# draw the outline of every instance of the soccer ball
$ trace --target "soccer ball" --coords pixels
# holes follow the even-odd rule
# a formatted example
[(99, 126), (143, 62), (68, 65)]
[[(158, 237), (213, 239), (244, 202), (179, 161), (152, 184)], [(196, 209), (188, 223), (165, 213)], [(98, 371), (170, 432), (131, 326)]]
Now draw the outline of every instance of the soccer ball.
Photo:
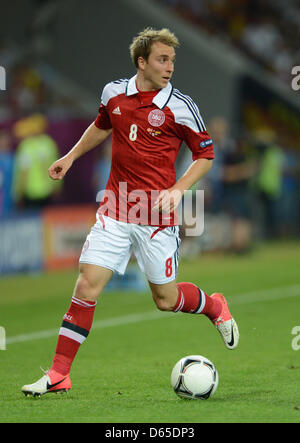
[(213, 363), (205, 357), (200, 355), (190, 355), (180, 359), (175, 365), (171, 374), (171, 384), (176, 394), (181, 397), (193, 399), (207, 399), (214, 394), (218, 386), (219, 378), (217, 370)]

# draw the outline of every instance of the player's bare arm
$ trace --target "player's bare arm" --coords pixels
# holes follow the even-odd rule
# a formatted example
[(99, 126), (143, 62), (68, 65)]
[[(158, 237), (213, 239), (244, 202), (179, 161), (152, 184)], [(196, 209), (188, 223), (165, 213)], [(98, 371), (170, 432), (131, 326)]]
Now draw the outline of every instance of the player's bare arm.
[(185, 191), (189, 189), (196, 183), (205, 175), (208, 173), (212, 166), (213, 160), (209, 159), (202, 158), (194, 161), (183, 175), (170, 189), (164, 190), (160, 193), (153, 209), (155, 210), (159, 210), (162, 212), (171, 212), (175, 210), (178, 206)]
[(65, 156), (59, 159), (51, 165), (48, 171), (50, 177), (54, 180), (59, 180), (63, 179), (65, 175), (72, 165), (74, 161), (103, 142), (110, 134), (112, 131), (111, 129), (105, 130), (97, 128), (93, 122), (83, 134), (79, 141), (75, 145)]

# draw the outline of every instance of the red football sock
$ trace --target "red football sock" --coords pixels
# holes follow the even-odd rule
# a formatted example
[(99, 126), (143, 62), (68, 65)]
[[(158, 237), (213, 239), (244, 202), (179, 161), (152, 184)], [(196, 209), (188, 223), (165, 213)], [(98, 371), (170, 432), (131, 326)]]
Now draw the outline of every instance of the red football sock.
[(64, 315), (62, 324), (60, 329), (56, 351), (51, 369), (63, 375), (69, 374), (73, 361), (81, 344), (84, 342), (88, 335), (92, 325), (95, 308), (97, 302), (85, 301), (72, 296), (72, 302), (66, 314)]
[(178, 299), (176, 304), (173, 309), (174, 312), (178, 312), (178, 311), (195, 314), (203, 314), (212, 320), (218, 317), (221, 311), (222, 307), (220, 301), (214, 299), (209, 296), (202, 290), (192, 283), (186, 282), (182, 282), (177, 284), (178, 292)]

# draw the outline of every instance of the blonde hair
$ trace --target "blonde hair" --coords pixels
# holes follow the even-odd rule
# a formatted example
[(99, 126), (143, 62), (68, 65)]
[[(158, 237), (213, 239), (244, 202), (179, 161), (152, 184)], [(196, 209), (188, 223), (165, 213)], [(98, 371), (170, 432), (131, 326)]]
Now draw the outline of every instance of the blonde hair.
[(142, 57), (147, 61), (151, 51), (152, 44), (156, 42), (162, 43), (168, 46), (175, 47), (179, 46), (179, 42), (176, 36), (169, 29), (165, 28), (158, 30), (156, 30), (150, 27), (147, 27), (136, 36), (129, 47), (130, 51), (130, 55), (133, 63), (138, 69), (138, 58)]

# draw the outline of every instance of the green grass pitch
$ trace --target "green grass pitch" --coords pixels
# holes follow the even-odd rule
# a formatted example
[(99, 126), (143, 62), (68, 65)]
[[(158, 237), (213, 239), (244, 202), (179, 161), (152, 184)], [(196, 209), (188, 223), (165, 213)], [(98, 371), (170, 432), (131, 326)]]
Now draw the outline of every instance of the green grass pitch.
[[(0, 326), (5, 327), (7, 338), (6, 351), (0, 351), (0, 422), (81, 422), (126, 423), (283, 422), (300, 422), (300, 350), (293, 349), (291, 341), (298, 342), (291, 329), (300, 325), (300, 243), (285, 242), (258, 246), (251, 254), (243, 256), (224, 255), (212, 256), (204, 255), (197, 259), (180, 263), (178, 281), (192, 281), (207, 292), (222, 291), (227, 298), (232, 312), (240, 327), (240, 346), (232, 352), (226, 349), (218, 333), (206, 317), (186, 314), (163, 313), (156, 310), (149, 293), (104, 293), (97, 305), (93, 329), (78, 353), (71, 372), (72, 388), (68, 395), (49, 394), (41, 398), (25, 397), (20, 390), (22, 385), (36, 381), (41, 375), (40, 366), (47, 369), (51, 363), (57, 340), (56, 332), (68, 307), (77, 272), (61, 272), (45, 275), (2, 277), (0, 281)], [(218, 369), (220, 380), (216, 394), (207, 401), (187, 400), (177, 397), (170, 386), (170, 376), (173, 365), (182, 357), (191, 354), (201, 354), (213, 361)]]

